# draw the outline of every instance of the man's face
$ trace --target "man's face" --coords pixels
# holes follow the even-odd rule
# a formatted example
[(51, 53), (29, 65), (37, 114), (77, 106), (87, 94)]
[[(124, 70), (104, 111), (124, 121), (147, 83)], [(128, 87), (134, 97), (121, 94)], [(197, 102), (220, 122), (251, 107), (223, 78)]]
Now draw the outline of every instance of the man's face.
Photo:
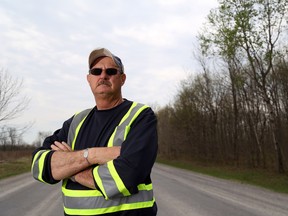
[(118, 68), (117, 66), (110, 57), (102, 57), (98, 59), (97, 59), (95, 64), (93, 65), (92, 69), (97, 68), (98, 68), (102, 69), (102, 73), (100, 75), (96, 75), (88, 74), (87, 76), (87, 80), (94, 95), (96, 99), (100, 97), (103, 98), (108, 97), (112, 97), (110, 96), (117, 98), (117, 97), (121, 97), (121, 87), (124, 83), (126, 79), (126, 74), (121, 74), (119, 70), (116, 75), (108, 75), (106, 71), (106, 69), (111, 68)]

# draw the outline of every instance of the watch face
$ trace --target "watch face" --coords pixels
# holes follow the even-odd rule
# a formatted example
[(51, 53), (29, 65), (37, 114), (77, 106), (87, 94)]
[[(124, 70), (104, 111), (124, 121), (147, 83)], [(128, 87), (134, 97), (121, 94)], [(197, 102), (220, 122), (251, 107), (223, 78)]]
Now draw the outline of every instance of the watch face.
[(88, 152), (87, 148), (84, 152), (84, 158), (87, 158), (88, 156)]

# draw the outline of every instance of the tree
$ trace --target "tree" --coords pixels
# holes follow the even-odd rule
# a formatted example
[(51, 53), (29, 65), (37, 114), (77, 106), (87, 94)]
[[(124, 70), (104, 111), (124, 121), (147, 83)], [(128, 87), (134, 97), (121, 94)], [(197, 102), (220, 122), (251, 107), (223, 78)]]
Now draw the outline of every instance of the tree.
[(0, 69), (0, 122), (6, 122), (16, 118), (20, 116), (22, 113), (27, 107), (29, 103), (29, 99), (26, 97), (21, 95), (21, 92), (23, 88), (23, 84), (22, 80), (17, 79), (13, 79), (12, 76), (7, 73), (4, 69)]
[(38, 135), (36, 139), (33, 143), (33, 146), (38, 147), (40, 147), (42, 145), (45, 138), (51, 135), (51, 132), (40, 131), (39, 133), (38, 131)]
[(20, 116), (25, 110), (29, 104), (30, 100), (26, 96), (22, 95), (23, 85), (22, 80), (16, 79), (11, 76), (8, 72), (3, 69), (0, 69), (0, 130), (1, 128), (0, 135), (1, 143), (4, 145), (8, 143), (14, 146), (17, 142), (17, 139), (21, 139), (22, 134), (26, 131), (31, 127), (31, 123), (28, 124), (20, 128), (17, 128), (13, 126), (9, 126), (9, 122), (14, 119)]
[[(264, 117), (257, 116), (257, 119), (248, 115), (251, 123), (251, 127), (257, 126), (257, 122), (268, 120), (269, 128), (266, 130), (270, 133), (271, 143), (274, 147), (277, 159), (278, 167), (278, 172), (284, 172), (283, 143), (282, 125), (281, 121), (282, 113), (285, 113), (280, 98), (278, 86), (279, 82), (278, 78), (277, 62), (284, 57), (287, 50), (280, 47), (281, 42), (283, 43), (284, 34), (287, 29), (286, 16), (288, 12), (288, 4), (287, 0), (219, 0), (219, 7), (211, 11), (208, 17), (208, 22), (204, 31), (198, 35), (201, 43), (202, 53), (208, 56), (216, 56), (221, 59), (229, 74), (233, 99), (234, 115), (234, 141), (235, 149), (238, 149), (238, 130), (241, 125), (239, 125), (239, 105), (246, 109), (246, 113), (252, 113), (259, 108), (265, 113)], [(258, 152), (262, 154), (262, 147), (259, 142), (258, 138), (258, 131), (254, 128), (250, 129), (255, 131), (254, 135), (258, 148)], [(239, 103), (240, 97), (247, 99), (244, 103)]]
[(253, 0), (249, 1), (239, 0), (222, 0), (217, 9), (211, 11), (205, 30), (199, 34), (201, 46), (198, 59), (203, 71), (183, 81), (174, 103), (158, 111), (159, 156), (167, 159), (186, 160), (204, 163), (234, 165), (238, 167), (260, 168), (277, 170), (282, 173), (288, 169), (288, 101), (288, 55), (287, 40), (282, 39), (287, 37), (288, 23), (283, 22), (287, 11), (287, 0)]

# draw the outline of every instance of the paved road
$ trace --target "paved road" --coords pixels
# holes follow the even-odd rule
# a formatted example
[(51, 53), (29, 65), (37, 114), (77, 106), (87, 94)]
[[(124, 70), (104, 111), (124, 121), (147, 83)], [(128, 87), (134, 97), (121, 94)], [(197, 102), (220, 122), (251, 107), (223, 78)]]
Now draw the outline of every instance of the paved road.
[(61, 201), (61, 188), (60, 184), (54, 186), (48, 185), (35, 181), (32, 177), (30, 173), (24, 174), (13, 177), (0, 181), (0, 216), (52, 216), (63, 215), (63, 210)]
[(162, 165), (156, 164), (155, 167), (152, 178), (154, 180), (155, 196), (159, 206), (159, 212), (158, 216), (243, 216), (288, 216), (288, 195), (285, 195), (272, 192), (243, 184), (215, 178)]
[[(158, 216), (256, 216), (288, 216), (288, 195), (280, 194), (238, 183), (218, 179), (195, 173), (173, 168), (167, 166), (156, 164), (154, 168), (152, 177), (154, 184), (155, 195), (158, 205), (159, 211)], [(29, 172), (28, 173), (0, 181), (0, 216), (52, 216), (63, 215), (61, 198), (60, 185), (52, 186), (39, 183), (33, 180)]]

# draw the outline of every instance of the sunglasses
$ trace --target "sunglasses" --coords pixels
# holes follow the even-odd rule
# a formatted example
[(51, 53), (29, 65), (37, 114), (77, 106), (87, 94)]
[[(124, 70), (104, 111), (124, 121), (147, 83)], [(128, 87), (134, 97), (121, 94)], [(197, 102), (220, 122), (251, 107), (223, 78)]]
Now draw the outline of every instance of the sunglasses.
[(108, 68), (104, 69), (100, 68), (93, 68), (89, 70), (89, 72), (90, 74), (98, 76), (101, 75), (102, 72), (105, 71), (107, 75), (111, 76), (112, 75), (116, 75), (118, 71), (118, 69), (116, 68)]

